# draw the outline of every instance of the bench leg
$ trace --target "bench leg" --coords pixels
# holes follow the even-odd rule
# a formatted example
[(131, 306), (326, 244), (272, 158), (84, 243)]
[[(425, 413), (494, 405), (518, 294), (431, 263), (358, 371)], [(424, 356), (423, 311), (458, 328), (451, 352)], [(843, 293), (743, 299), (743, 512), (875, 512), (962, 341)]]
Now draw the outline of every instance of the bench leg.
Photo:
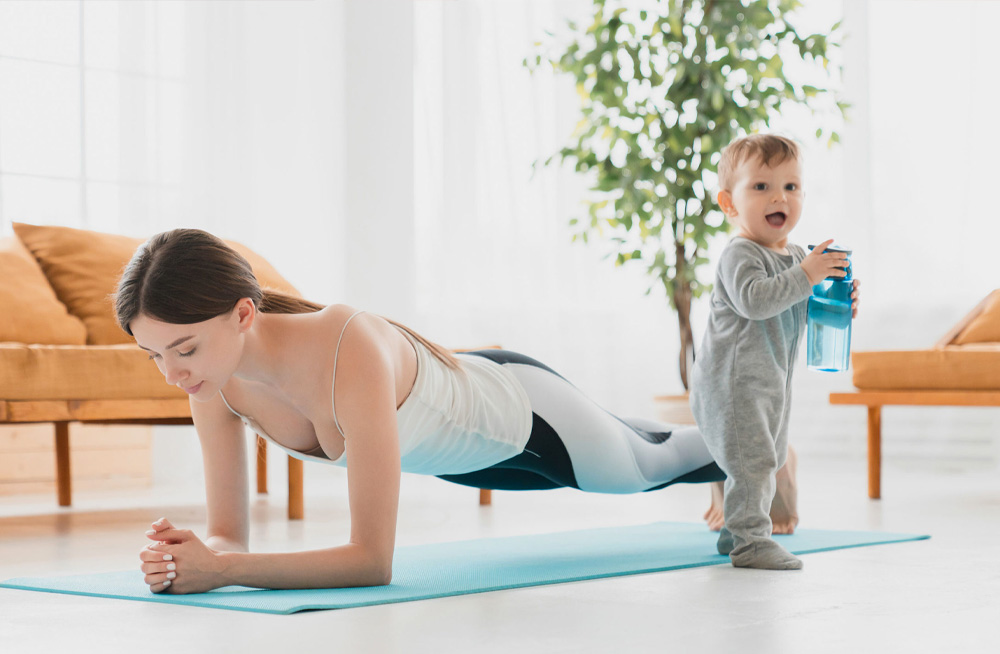
[(479, 506), (486, 506), (491, 505), (492, 491), (488, 489), (480, 489), (480, 493)]
[(265, 440), (261, 437), (257, 435), (256, 462), (257, 484), (257, 492), (260, 494), (267, 494), (267, 445)]
[(304, 519), (303, 474), (303, 461), (289, 456), (288, 461), (288, 518), (292, 520)]
[(55, 422), (55, 429), (56, 477), (57, 486), (58, 506), (70, 507), (72, 499), (69, 437), (69, 422)]
[(868, 490), (870, 498), (877, 499), (881, 498), (880, 489), (881, 465), (881, 406), (868, 406)]

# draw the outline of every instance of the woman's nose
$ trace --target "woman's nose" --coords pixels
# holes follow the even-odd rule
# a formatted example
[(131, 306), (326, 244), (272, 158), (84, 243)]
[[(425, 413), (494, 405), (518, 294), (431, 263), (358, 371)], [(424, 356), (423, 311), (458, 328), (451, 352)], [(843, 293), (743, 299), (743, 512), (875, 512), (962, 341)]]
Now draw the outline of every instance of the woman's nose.
[(175, 385), (180, 381), (187, 378), (188, 374), (182, 367), (175, 364), (165, 363), (164, 368), (165, 379), (168, 384)]

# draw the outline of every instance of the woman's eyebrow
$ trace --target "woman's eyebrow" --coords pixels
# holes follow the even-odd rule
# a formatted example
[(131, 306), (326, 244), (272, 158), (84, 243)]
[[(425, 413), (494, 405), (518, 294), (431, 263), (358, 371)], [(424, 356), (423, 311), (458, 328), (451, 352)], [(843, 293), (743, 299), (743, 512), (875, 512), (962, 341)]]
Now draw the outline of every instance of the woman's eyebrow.
[[(168, 346), (167, 346), (166, 350), (169, 350), (193, 338), (194, 338), (194, 334), (189, 336), (183, 337), (175, 341)], [(153, 351), (137, 343), (138, 346), (146, 351), (153, 352)]]

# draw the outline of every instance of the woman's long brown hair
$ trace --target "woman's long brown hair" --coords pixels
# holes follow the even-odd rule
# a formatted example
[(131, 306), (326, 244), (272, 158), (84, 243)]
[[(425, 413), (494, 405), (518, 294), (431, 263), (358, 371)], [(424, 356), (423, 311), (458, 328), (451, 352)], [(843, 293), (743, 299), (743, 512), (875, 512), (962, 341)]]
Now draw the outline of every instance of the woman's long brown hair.
[[(191, 229), (177, 229), (154, 235), (138, 248), (125, 268), (113, 297), (118, 325), (131, 336), (130, 322), (140, 315), (146, 315), (161, 321), (176, 324), (191, 324), (205, 321), (230, 312), (240, 299), (250, 297), (260, 312), (289, 314), (314, 312), (324, 309), (323, 305), (272, 289), (261, 287), (246, 259), (219, 238), (203, 230)], [(452, 353), (395, 321), (378, 316), (404, 331), (430, 350), (434, 356), (451, 369), (460, 370), (459, 362)]]

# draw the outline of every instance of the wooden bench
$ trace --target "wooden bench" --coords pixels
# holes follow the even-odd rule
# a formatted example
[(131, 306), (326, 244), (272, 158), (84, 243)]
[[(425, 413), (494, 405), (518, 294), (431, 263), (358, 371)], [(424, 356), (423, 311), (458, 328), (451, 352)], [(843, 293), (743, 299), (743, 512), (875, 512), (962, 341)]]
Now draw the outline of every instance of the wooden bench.
[[(887, 405), (918, 406), (1000, 406), (1000, 391), (996, 374), (996, 358), (980, 359), (991, 353), (987, 351), (970, 351), (968, 356), (978, 360), (972, 362), (980, 365), (970, 366), (969, 359), (962, 359), (962, 365), (936, 363), (934, 367), (922, 354), (952, 350), (984, 344), (995, 352), (998, 339), (997, 317), (1000, 304), (1000, 288), (989, 294), (958, 322), (929, 349), (916, 352), (886, 352), (902, 357), (891, 364), (867, 365), (862, 372), (863, 357), (871, 357), (880, 353), (858, 352), (853, 354), (855, 392), (830, 394), (830, 403), (837, 405), (862, 405), (868, 407), (868, 474), (869, 498), (881, 498), (881, 433), (882, 407)], [(892, 378), (877, 378), (862, 373), (873, 370), (892, 373)], [(954, 377), (956, 370), (961, 378), (948, 381), (950, 388), (933, 388), (945, 385), (937, 375)], [(904, 367), (915, 358), (924, 362), (911, 369)], [(975, 367), (994, 372), (985, 377)], [(912, 388), (891, 388), (898, 385)]]
[(868, 493), (870, 498), (878, 500), (881, 496), (881, 435), (882, 407), (889, 405), (922, 406), (1000, 406), (1000, 391), (932, 391), (892, 390), (862, 391), (846, 393), (830, 393), (830, 403), (837, 405), (863, 405), (868, 407)]

